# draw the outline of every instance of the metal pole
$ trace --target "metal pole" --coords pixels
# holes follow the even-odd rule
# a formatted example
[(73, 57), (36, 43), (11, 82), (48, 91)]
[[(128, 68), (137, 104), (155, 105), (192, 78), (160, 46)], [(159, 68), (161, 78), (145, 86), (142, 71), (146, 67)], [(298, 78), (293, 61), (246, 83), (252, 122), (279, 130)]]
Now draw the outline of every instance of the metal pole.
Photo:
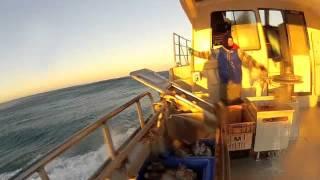
[(137, 110), (140, 123), (141, 128), (143, 128), (145, 124), (144, 121), (144, 119), (143, 115), (140, 101), (138, 101), (137, 100), (136, 105)]
[(181, 49), (180, 36), (178, 36), (178, 42), (179, 46), (178, 44), (179, 50), (179, 63), (181, 66), (181, 54), (180, 49)]
[(37, 171), (39, 175), (42, 180), (49, 180), (49, 177), (45, 170), (43, 166), (41, 167), (37, 170)]
[(154, 102), (153, 96), (150, 94), (148, 94), (148, 96), (151, 102), (152, 105)]
[(113, 142), (111, 137), (109, 129), (105, 123), (102, 128), (103, 130), (104, 140), (107, 147), (108, 151), (110, 154), (112, 160), (116, 159), (115, 158), (115, 154), (116, 154), (113, 146)]
[(186, 53), (187, 59), (186, 57), (187, 60), (186, 65), (189, 65), (189, 55), (188, 44), (188, 40), (186, 39), (185, 38), (186, 42)]
[(176, 35), (177, 34), (173, 33), (173, 44), (174, 54), (174, 58), (175, 64), (177, 67), (176, 53), (176, 46), (175, 39)]
[(153, 108), (154, 100), (154, 99), (152, 95), (150, 94), (148, 94), (148, 96), (150, 100), (151, 104), (151, 107), (153, 111), (154, 112), (152, 113), (153, 115), (156, 111), (154, 107)]

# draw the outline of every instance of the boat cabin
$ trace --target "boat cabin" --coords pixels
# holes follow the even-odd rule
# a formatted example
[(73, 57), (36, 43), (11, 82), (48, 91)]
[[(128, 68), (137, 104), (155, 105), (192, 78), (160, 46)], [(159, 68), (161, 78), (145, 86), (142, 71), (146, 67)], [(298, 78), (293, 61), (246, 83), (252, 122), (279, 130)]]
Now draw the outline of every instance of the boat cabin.
[[(291, 70), (293, 74), (301, 77), (302, 83), (294, 84), (292, 89), (292, 93), (299, 101), (301, 106), (308, 107), (316, 105), (320, 94), (320, 26), (319, 15), (317, 7), (320, 2), (315, 0), (309, 0), (305, 1), (297, 0), (270, 0), (266, 1), (256, 0), (245, 0), (241, 1), (233, 0), (180, 0), (181, 5), (190, 21), (192, 25), (192, 42), (183, 44), (187, 47), (190, 47), (198, 51), (209, 51), (217, 48), (221, 46), (221, 37), (230, 31), (235, 43), (244, 51), (268, 69), (268, 75), (271, 80), (273, 76), (281, 75), (285, 76), (286, 72), (286, 66), (291, 66)], [(191, 56), (187, 49), (182, 45), (184, 40), (180, 37), (176, 35), (175, 40), (175, 66), (170, 70), (171, 79), (181, 86), (202, 98), (212, 103), (219, 100), (218, 86), (219, 80), (217, 72), (217, 63), (201, 58)], [(281, 85), (275, 81), (269, 82), (267, 92), (263, 92), (259, 82), (251, 80), (255, 72), (249, 72), (246, 68), (242, 68), (243, 75), (242, 84), (242, 93), (243, 97), (252, 96), (270, 95)]]
[[(176, 173), (187, 169), (179, 167), (181, 162), (198, 173), (198, 179), (214, 179), (218, 180), (245, 179), (319, 179), (319, 163), (317, 158), (320, 145), (319, 136), (319, 108), (304, 109), (298, 117), (299, 107), (313, 107), (319, 102), (320, 88), (320, 16), (318, 12), (320, 0), (179, 0), (193, 28), (191, 41), (174, 33), (174, 52), (175, 66), (169, 70), (169, 80), (150, 70), (144, 69), (129, 73), (132, 78), (159, 92), (159, 100), (155, 101), (151, 92), (143, 93), (76, 133), (67, 140), (10, 178), (16, 180), (38, 177), (44, 180), (50, 179), (46, 168), (48, 164), (94, 132), (101, 131), (107, 151), (107, 160), (88, 176), (92, 179), (160, 179), (159, 172), (156, 178), (149, 178), (154, 163), (159, 165), (159, 159), (170, 171)], [(218, 64), (215, 58), (205, 59), (190, 55), (189, 48), (202, 52), (212, 52), (221, 46), (221, 37), (230, 32), (236, 44), (255, 60), (266, 67), (271, 81), (266, 90), (262, 88), (260, 82), (255, 79), (255, 72), (242, 67), (242, 95), (245, 102), (241, 107), (225, 107), (219, 100), (219, 85)], [(115, 147), (108, 122), (121, 113), (135, 105), (139, 124), (136, 129), (120, 147)], [(232, 152), (244, 150), (256, 154), (259, 161), (259, 154), (279, 153), (286, 150), (282, 158), (257, 163), (252, 157), (229, 162)], [(275, 100), (277, 90), (285, 87), (289, 96), (295, 96), (289, 101), (279, 105)], [(146, 116), (146, 109), (141, 106), (142, 99), (149, 97), (151, 114)], [(207, 154), (199, 154), (200, 143), (209, 150)], [(201, 165), (198, 169), (194, 167), (197, 163)]]

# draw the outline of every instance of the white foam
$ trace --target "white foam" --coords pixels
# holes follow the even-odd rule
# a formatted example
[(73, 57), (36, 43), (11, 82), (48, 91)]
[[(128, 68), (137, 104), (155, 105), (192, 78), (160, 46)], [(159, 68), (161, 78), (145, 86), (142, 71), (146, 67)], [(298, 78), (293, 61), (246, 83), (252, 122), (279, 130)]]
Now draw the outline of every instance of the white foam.
[[(77, 180), (88, 179), (98, 168), (107, 159), (106, 152), (106, 148), (103, 144), (97, 151), (93, 151), (86, 154), (66, 158), (62, 157), (55, 160), (50, 163), (46, 166), (46, 170), (51, 180)], [(5, 173), (0, 175), (0, 180), (4, 180), (8, 179), (19, 171), (17, 170), (13, 172)], [(33, 175), (28, 179), (35, 180), (40, 180), (40, 179), (37, 173)]]
[(88, 179), (99, 167), (107, 159), (106, 152), (106, 148), (103, 144), (97, 151), (90, 152), (86, 154), (72, 157), (68, 158), (60, 158), (50, 163), (46, 168), (47, 171), (51, 180), (57, 180), (68, 179), (73, 180)]
[(19, 168), (18, 170), (6, 173), (0, 174), (0, 180), (7, 180), (8, 179), (19, 171), (21, 170)]
[[(94, 151), (81, 155), (70, 157), (62, 157), (55, 160), (50, 163), (46, 166), (46, 170), (51, 180), (82, 180), (87, 179), (106, 161), (107, 157), (107, 153), (106, 146), (103, 144), (98, 150)], [(123, 141), (137, 129), (133, 127), (129, 127), (126, 133), (120, 132), (113, 136), (113, 140), (116, 147), (119, 147)], [(0, 180), (6, 180), (18, 172), (20, 170), (15, 170), (17, 171), (1, 174), (0, 175)], [(40, 180), (40, 179), (37, 173), (32, 176), (28, 179), (36, 180)]]

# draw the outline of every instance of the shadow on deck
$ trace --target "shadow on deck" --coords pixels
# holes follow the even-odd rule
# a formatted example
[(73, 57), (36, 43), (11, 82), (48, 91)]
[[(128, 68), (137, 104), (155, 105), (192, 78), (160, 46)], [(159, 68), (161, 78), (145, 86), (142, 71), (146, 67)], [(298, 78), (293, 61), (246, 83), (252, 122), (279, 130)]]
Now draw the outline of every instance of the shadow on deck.
[(296, 141), (291, 141), (288, 148), (281, 152), (279, 156), (270, 160), (266, 160), (256, 161), (253, 157), (231, 160), (231, 180), (305, 180), (320, 180), (320, 107), (317, 107), (303, 110), (300, 110), (299, 118), (301, 119), (300, 123), (300, 135)]

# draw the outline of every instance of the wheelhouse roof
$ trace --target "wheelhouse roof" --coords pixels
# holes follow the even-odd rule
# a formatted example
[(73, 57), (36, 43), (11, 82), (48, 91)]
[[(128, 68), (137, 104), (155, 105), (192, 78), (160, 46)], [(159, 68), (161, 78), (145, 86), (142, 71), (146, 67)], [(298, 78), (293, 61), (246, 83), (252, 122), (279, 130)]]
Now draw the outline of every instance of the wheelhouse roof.
[(320, 30), (320, 21), (319, 23), (320, 16), (320, 12), (318, 8), (320, 7), (320, 0), (180, 0), (181, 5), (189, 19), (194, 29), (201, 29), (210, 27), (210, 22), (211, 13), (215, 11), (236, 10), (254, 10), (262, 8), (275, 9), (290, 10), (303, 11), (307, 19), (307, 26), (316, 28)]

